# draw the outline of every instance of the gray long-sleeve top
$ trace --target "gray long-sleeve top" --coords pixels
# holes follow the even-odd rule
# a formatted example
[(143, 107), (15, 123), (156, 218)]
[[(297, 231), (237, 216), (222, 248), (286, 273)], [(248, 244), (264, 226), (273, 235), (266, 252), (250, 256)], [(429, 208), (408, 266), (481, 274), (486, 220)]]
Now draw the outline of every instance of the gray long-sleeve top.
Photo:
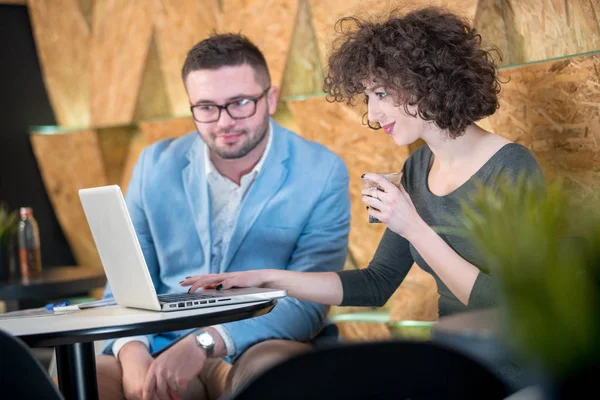
[[(381, 306), (388, 300), (405, 278), (414, 261), (421, 268), (435, 278), (439, 295), (439, 317), (471, 309), (493, 307), (496, 300), (496, 290), (492, 276), (480, 271), (470, 295), (467, 307), (460, 302), (407, 240), (387, 228), (373, 258), (366, 269), (343, 271), (338, 273), (342, 282), (343, 292), (342, 306)], [(535, 179), (544, 179), (539, 165), (530, 151), (520, 144), (510, 143), (503, 147), (485, 163), (471, 179), (446, 196), (437, 196), (430, 192), (427, 182), (433, 156), (429, 147), (425, 145), (416, 150), (404, 164), (402, 183), (410, 196), (420, 216), (430, 226), (449, 226), (448, 217), (460, 213), (460, 201), (466, 199), (476, 188), (476, 181), (480, 179), (485, 185), (493, 185), (504, 174), (516, 178), (520, 172)], [(465, 239), (452, 235), (441, 234), (442, 239), (464, 259), (476, 266), (483, 266), (475, 250)]]

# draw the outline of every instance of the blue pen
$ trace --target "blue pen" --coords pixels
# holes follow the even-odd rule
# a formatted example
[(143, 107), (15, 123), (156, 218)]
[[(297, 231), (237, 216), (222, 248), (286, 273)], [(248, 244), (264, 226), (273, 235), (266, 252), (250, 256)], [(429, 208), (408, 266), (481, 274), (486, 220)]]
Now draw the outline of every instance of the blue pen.
[(68, 306), (70, 303), (70, 301), (64, 301), (64, 302), (53, 304), (55, 303), (50, 303), (45, 306), (45, 309), (48, 311), (54, 311), (54, 308), (57, 307), (61, 307)]

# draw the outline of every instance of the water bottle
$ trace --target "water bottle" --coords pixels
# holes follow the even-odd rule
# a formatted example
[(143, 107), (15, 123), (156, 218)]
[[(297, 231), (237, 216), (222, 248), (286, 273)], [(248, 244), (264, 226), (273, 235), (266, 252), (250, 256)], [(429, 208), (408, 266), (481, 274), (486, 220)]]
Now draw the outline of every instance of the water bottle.
[(40, 246), (38, 224), (34, 217), (32, 208), (28, 207), (20, 207), (20, 218), (18, 232), (19, 257), (21, 277), (26, 280), (30, 278), (39, 277), (42, 272)]

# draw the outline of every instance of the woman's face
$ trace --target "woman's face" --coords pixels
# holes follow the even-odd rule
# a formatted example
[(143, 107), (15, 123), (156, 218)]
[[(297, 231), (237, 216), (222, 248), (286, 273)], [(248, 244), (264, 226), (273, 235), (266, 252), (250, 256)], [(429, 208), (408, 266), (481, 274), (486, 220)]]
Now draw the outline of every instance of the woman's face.
[(397, 145), (402, 146), (411, 144), (421, 137), (425, 129), (425, 122), (418, 115), (416, 106), (408, 106), (408, 111), (417, 116), (413, 116), (406, 113), (403, 105), (396, 105), (392, 95), (386, 92), (383, 87), (374, 85), (365, 89), (365, 95), (367, 99), (368, 107), (368, 118), (371, 123), (378, 122), (381, 126), (384, 132), (392, 137)]

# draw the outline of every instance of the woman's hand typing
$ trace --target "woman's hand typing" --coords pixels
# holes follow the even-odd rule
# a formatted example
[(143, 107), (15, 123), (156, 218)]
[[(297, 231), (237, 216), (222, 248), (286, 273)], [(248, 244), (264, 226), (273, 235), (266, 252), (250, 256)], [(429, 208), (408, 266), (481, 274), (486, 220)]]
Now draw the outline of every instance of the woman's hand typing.
[(248, 271), (216, 274), (206, 274), (187, 278), (181, 282), (181, 286), (190, 286), (189, 293), (194, 292), (200, 288), (207, 289), (211, 289), (216, 288), (221, 289), (228, 289), (234, 287), (267, 287), (269, 274), (277, 272), (277, 270), (252, 270)]

